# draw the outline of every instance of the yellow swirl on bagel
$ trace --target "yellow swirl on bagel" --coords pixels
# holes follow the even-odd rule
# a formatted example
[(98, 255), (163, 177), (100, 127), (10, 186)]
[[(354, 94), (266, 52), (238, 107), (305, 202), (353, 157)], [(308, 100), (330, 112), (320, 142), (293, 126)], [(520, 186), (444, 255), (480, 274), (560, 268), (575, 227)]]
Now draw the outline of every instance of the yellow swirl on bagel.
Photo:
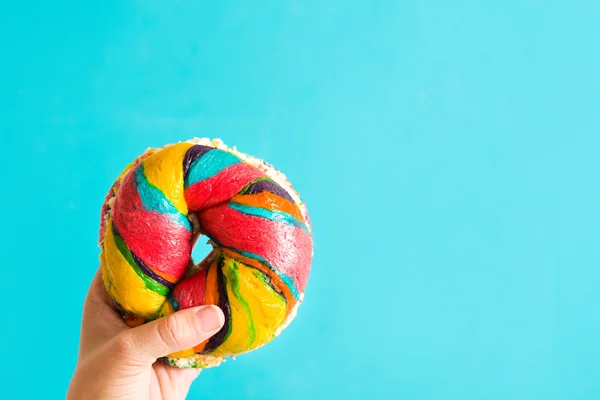
[[(102, 276), (107, 290), (121, 314), (130, 326), (136, 326), (185, 308), (208, 304), (218, 305), (225, 313), (225, 325), (215, 336), (193, 348), (169, 355), (166, 359), (172, 366), (202, 368), (218, 365), (224, 358), (253, 350), (269, 342), (291, 322), (302, 299), (311, 266), (313, 246), (311, 228), (306, 208), (283, 174), (264, 162), (226, 146), (219, 140), (195, 139), (191, 141), (148, 150), (125, 169), (115, 182), (106, 198), (102, 211), (100, 234)], [(191, 260), (192, 246), (201, 234), (207, 235), (214, 250), (197, 266)]]

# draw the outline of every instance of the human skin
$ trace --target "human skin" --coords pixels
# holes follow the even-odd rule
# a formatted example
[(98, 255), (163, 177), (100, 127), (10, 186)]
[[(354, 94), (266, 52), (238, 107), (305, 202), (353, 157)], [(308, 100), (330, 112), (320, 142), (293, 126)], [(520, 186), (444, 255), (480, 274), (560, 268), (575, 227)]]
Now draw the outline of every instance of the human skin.
[(219, 331), (225, 320), (222, 312), (217, 306), (200, 306), (179, 311), (167, 317), (133, 328), (128, 327), (111, 305), (112, 303), (104, 288), (100, 272), (94, 277), (84, 304), (78, 362), (67, 393), (67, 400), (104, 399), (135, 400), (185, 399), (191, 384), (200, 373), (201, 369), (180, 369), (169, 366), (156, 360), (171, 353), (194, 347)]

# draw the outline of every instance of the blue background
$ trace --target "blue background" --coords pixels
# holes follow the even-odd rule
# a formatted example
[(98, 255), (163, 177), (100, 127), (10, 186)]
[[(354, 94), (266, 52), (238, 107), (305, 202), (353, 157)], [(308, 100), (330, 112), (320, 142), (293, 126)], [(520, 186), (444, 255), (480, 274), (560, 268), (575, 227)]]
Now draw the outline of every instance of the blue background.
[(316, 243), (313, 270), (298, 318), (285, 333), (265, 348), (203, 373), (193, 387), (191, 398), (222, 399), (386, 399), (597, 399), (600, 395), (600, 279), (598, 178), (600, 142), (600, 3), (589, 1), (299, 1), (210, 2), (206, 1), (1, 1), (0, 5), (0, 133), (2, 137), (3, 212), (2, 266), (4, 304), (0, 398), (62, 398), (75, 365), (82, 300), (98, 263), (97, 237), (100, 203), (120, 169), (147, 148), (199, 136), (220, 137), (243, 151), (262, 157), (285, 172), (306, 200), (313, 221)]

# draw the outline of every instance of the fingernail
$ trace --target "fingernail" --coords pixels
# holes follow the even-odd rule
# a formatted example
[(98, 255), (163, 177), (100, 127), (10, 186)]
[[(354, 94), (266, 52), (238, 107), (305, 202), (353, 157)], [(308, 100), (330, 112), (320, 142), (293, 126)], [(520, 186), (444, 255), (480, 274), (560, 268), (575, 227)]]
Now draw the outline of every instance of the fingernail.
[(197, 315), (198, 320), (201, 332), (211, 332), (215, 331), (219, 329), (223, 326), (224, 322), (224, 317), (222, 311), (216, 306), (204, 306), (198, 310)]

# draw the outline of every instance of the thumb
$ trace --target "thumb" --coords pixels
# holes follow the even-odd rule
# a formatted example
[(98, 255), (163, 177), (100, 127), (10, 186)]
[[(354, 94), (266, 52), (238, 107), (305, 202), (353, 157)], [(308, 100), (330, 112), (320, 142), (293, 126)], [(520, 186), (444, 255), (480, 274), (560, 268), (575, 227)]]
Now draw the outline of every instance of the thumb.
[(159, 358), (172, 353), (193, 348), (218, 332), (224, 324), (224, 315), (220, 308), (212, 305), (207, 305), (181, 310), (175, 313), (121, 333), (126, 337), (121, 338), (125, 343), (125, 348), (130, 350), (128, 356), (137, 361), (153, 363)]

